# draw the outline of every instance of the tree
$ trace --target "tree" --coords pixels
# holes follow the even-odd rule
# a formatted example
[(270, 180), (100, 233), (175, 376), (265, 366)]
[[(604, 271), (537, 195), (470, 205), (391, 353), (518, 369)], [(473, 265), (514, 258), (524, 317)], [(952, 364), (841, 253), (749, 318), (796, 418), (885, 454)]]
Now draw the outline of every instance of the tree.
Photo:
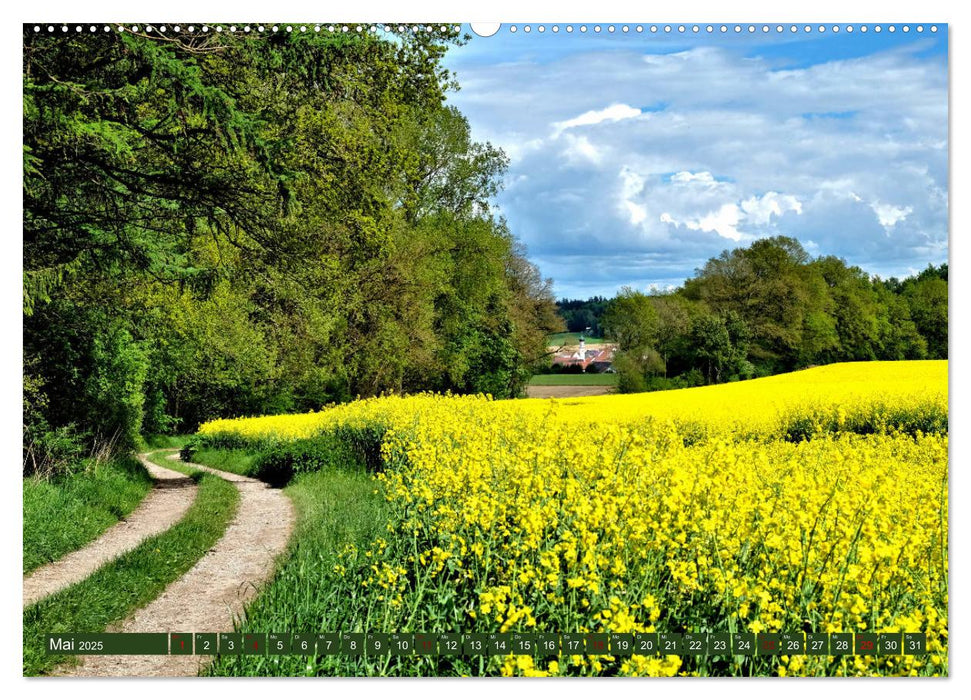
[(927, 275), (922, 279), (918, 279), (905, 286), (904, 295), (909, 305), (910, 313), (917, 330), (926, 341), (928, 354), (932, 358), (946, 359), (948, 355), (948, 287), (945, 264), (944, 279), (933, 275)]
[(652, 347), (656, 343), (658, 326), (657, 313), (649, 296), (637, 291), (630, 287), (624, 287), (616, 297), (610, 301), (604, 313), (602, 322), (605, 331), (618, 345), (620, 350), (625, 351), (643, 350)]
[(80, 37), (24, 32), (24, 350), (29, 373), (25, 437), (75, 423), (82, 432), (133, 435), (140, 425), (149, 430), (193, 429), (199, 421), (222, 415), (316, 409), (325, 403), (393, 391), (485, 391), (507, 397), (521, 392), (533, 362), (545, 352), (544, 335), (557, 326), (550, 289), (491, 205), (508, 161), (499, 149), (473, 140), (465, 117), (443, 102), (456, 83), (440, 62), (447, 45), (459, 39), (408, 32), (389, 40), (367, 32), (282, 33), (261, 37), (229, 31), (170, 36), (129, 31)]
[(525, 245), (510, 238), (511, 249), (506, 268), (507, 282), (510, 292), (508, 311), (512, 330), (511, 339), (521, 360), (517, 372), (513, 374), (508, 395), (517, 397), (523, 393), (531, 375), (548, 362), (547, 341), (548, 334), (562, 330), (562, 321), (557, 315), (552, 289), (552, 279), (542, 277), (538, 267), (529, 261)]
[(416, 110), (413, 120), (406, 121), (401, 130), (403, 138), (408, 140), (417, 158), (417, 162), (402, 190), (406, 193), (403, 203), (411, 222), (445, 211), (459, 218), (490, 214), (490, 200), (499, 190), (502, 176), (508, 165), (508, 159), (502, 151), (487, 143), (473, 142), (467, 119), (454, 107), (444, 107), (436, 110)]
[(624, 392), (642, 391), (646, 385), (646, 378), (665, 373), (665, 363), (657, 349), (659, 324), (657, 311), (650, 297), (629, 287), (625, 287), (607, 305), (602, 321), (605, 332), (619, 344), (613, 363), (619, 375), (619, 391)]
[[(629, 346), (634, 338), (649, 337), (642, 344), (657, 352), (666, 377), (683, 384), (692, 368), (700, 371), (709, 383), (838, 361), (947, 357), (947, 265), (931, 266), (913, 278), (880, 280), (832, 255), (811, 259), (793, 238), (775, 237), (756, 241), (748, 247), (725, 252), (710, 260), (677, 291), (651, 297), (655, 315), (640, 313), (625, 293), (610, 301), (611, 322)], [(647, 355), (643, 352), (624, 358), (625, 368)], [(676, 384), (645, 380), (643, 385), (666, 386)]]
[(720, 257), (711, 259), (699, 272), (693, 285), (685, 289), (694, 297), (704, 301), (717, 313), (736, 311), (752, 331), (752, 355), (762, 361), (789, 368), (801, 342), (805, 314), (813, 297), (804, 271), (808, 256), (796, 239), (778, 236), (757, 240), (749, 247), (723, 252)]
[(750, 335), (747, 328), (739, 315), (733, 311), (729, 311), (723, 316), (712, 314), (702, 314), (695, 317), (692, 322), (689, 337), (691, 351), (695, 359), (695, 364), (703, 373), (707, 383), (718, 383), (741, 374), (745, 378), (750, 375), (746, 358), (747, 346)]
[(692, 325), (690, 333), (691, 344), (696, 361), (704, 373), (707, 383), (716, 383), (720, 381), (724, 366), (728, 363), (732, 353), (731, 340), (724, 322), (720, 317), (713, 315), (704, 315), (696, 318)]
[(560, 299), (556, 304), (557, 312), (563, 320), (567, 330), (576, 333), (589, 333), (595, 337), (601, 337), (605, 334), (602, 325), (602, 319), (609, 301), (604, 296), (594, 296), (587, 299)]
[(833, 313), (839, 344), (832, 359), (840, 360), (870, 360), (877, 359), (879, 347), (878, 304), (868, 276), (859, 267), (849, 267), (840, 259), (831, 256), (814, 261), (813, 268), (818, 270), (828, 287), (833, 303)]
[(668, 363), (676, 355), (684, 352), (684, 339), (687, 335), (691, 325), (690, 303), (684, 296), (675, 294), (667, 295), (652, 295), (650, 299), (656, 313), (657, 321), (656, 331), (657, 345), (657, 350), (664, 365), (665, 377), (668, 373)]

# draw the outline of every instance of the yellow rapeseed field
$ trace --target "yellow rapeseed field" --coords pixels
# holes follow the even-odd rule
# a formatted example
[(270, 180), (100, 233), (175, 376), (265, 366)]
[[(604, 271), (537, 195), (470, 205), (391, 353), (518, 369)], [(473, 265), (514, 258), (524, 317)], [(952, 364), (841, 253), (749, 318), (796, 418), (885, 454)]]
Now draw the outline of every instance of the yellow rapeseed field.
[(373, 596), (372, 631), (735, 632), (926, 632), (930, 653), (925, 656), (780, 657), (568, 656), (538, 664), (529, 656), (492, 657), (489, 668), (495, 673), (533, 675), (619, 674), (624, 675), (935, 675), (947, 672), (948, 429), (933, 421), (947, 411), (947, 361), (845, 363), (739, 383), (649, 394), (556, 400), (493, 401), (486, 397), (424, 395), (363, 400), (312, 414), (212, 421), (199, 429), (203, 437), (227, 436), (256, 441), (285, 441), (316, 436), (334, 428), (381, 426), (382, 482), (390, 513), (386, 535), (365, 552), (348, 549), (341, 572)]

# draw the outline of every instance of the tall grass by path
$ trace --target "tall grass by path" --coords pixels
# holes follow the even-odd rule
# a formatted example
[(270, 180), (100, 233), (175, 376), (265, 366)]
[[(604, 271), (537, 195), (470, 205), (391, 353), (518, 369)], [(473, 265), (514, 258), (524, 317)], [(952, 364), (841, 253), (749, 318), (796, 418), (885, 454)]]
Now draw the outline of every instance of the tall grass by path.
[(119, 622), (155, 598), (170, 584), (191, 568), (221, 537), (236, 511), (240, 495), (234, 485), (216, 476), (185, 468), (173, 463), (171, 467), (190, 474), (199, 484), (196, 500), (181, 521), (165, 532), (146, 540), (136, 548), (103, 567), (87, 579), (31, 606), (23, 611), (23, 674), (27, 676), (42, 675), (75, 657), (46, 654), (43, 647), (45, 634), (63, 632), (101, 632), (111, 623)]
[(88, 544), (121, 519), (131, 513), (151, 490), (152, 480), (140, 463), (132, 457), (124, 457), (104, 462), (92, 462), (86, 470), (50, 480), (28, 477), (23, 479), (23, 573), (26, 574)]
[[(245, 621), (235, 629), (241, 633), (277, 631), (313, 633), (324, 632), (466, 632), (454, 611), (430, 619), (425, 608), (411, 609), (407, 626), (378, 613), (388, 592), (359, 586), (363, 575), (379, 560), (374, 545), (397, 535), (386, 530), (389, 518), (382, 484), (367, 472), (363, 462), (355, 467), (341, 461), (337, 467), (297, 475), (285, 490), (294, 503), (299, 518), (286, 562), (272, 581), (247, 608)], [(365, 656), (357, 658), (343, 655), (220, 656), (205, 670), (204, 675), (244, 677), (271, 676), (430, 676), (483, 675), (486, 671), (486, 658)], [(211, 462), (204, 459), (207, 450), (195, 454), (193, 460), (209, 466), (228, 463), (232, 451), (239, 457), (241, 450), (226, 451)]]
[[(339, 468), (298, 475), (286, 489), (296, 508), (298, 520), (288, 555), (274, 579), (247, 608), (246, 622), (237, 629), (242, 632), (286, 631), (290, 632), (357, 631), (378, 593), (347, 584), (356, 579), (345, 577), (340, 567), (345, 560), (339, 554), (349, 550), (359, 550), (362, 566), (370, 561), (366, 553), (370, 544), (384, 533), (388, 520), (380, 485), (363, 467), (359, 469)], [(364, 666), (347, 658), (329, 657), (309, 658), (297, 656), (227, 656), (218, 658), (206, 673), (219, 676), (302, 675), (355, 675), (363, 672)], [(204, 450), (193, 455), (193, 460), (214, 467), (226, 469), (234, 458), (237, 462), (233, 471), (244, 468), (254, 457), (238, 451), (219, 451)], [(381, 630), (380, 621), (372, 621), (372, 632)]]

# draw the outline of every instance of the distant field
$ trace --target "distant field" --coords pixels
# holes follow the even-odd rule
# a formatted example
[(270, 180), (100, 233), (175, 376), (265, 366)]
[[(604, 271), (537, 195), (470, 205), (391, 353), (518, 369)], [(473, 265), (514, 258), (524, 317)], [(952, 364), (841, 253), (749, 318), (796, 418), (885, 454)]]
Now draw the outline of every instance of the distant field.
[(616, 386), (618, 375), (613, 373), (596, 373), (592, 374), (548, 374), (534, 375), (530, 381), (530, 386)]
[[(548, 336), (547, 340), (548, 346), (571, 345), (577, 345), (579, 341), (580, 333), (558, 333)], [(585, 343), (592, 344), (599, 344), (606, 341), (602, 338), (584, 335)]]

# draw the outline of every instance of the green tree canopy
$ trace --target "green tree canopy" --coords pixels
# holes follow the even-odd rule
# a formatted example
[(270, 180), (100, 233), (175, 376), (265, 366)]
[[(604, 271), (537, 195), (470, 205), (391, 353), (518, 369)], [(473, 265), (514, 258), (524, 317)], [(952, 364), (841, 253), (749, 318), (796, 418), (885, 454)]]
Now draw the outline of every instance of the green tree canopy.
[(80, 433), (135, 439), (139, 430), (188, 429), (211, 416), (317, 409), (328, 402), (392, 391), (435, 389), (517, 395), (545, 349), (544, 334), (557, 326), (550, 289), (491, 205), (508, 163), (500, 149), (473, 140), (468, 123), (444, 98), (457, 85), (440, 60), (458, 36), (405, 32), (388, 39), (353, 27), (349, 32), (278, 33), (258, 36), (230, 31), (172, 35), (132, 31), (62, 36), (24, 32), (24, 316), (25, 380), (30, 389), (29, 433), (73, 424)]

